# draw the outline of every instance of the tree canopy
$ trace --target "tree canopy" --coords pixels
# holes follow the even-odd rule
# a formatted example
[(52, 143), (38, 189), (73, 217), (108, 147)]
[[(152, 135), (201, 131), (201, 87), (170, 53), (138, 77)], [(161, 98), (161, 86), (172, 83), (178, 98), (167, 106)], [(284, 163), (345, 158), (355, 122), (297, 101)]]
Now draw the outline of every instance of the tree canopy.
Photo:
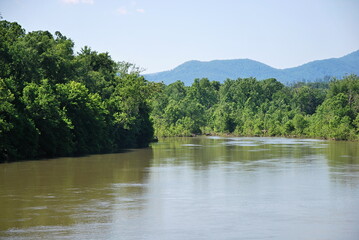
[(318, 137), (327, 139), (346, 140), (359, 140), (359, 76), (351, 75), (341, 80), (334, 79), (329, 84), (319, 83), (298, 83), (291, 87), (284, 85), (275, 79), (268, 79), (259, 81), (254, 78), (236, 79), (237, 80), (227, 79), (223, 84), (205, 79), (195, 79), (192, 86), (186, 87), (182, 82), (178, 81), (167, 86), (163, 85), (159, 95), (152, 103), (151, 117), (154, 123), (155, 135), (160, 136), (189, 136), (195, 134), (230, 134), (244, 136), (280, 136), (303, 137)]
[(223, 84), (216, 81), (210, 81), (206, 78), (195, 79), (191, 86), (186, 86), (181, 80), (168, 85), (161, 83), (148, 82), (141, 74), (141, 70), (133, 64), (125, 62), (115, 62), (108, 53), (99, 53), (86, 46), (78, 53), (74, 53), (74, 42), (59, 32), (53, 35), (47, 31), (35, 31), (27, 33), (19, 24), (2, 20), (0, 27), (0, 161), (96, 153), (115, 152), (122, 148), (147, 146), (153, 137), (182, 136), (190, 136), (196, 134), (230, 134), (244, 136), (282, 136), (315, 137), (340, 140), (359, 140), (359, 77), (351, 74), (340, 80), (335, 79), (329, 83), (298, 83), (288, 87), (273, 78), (259, 81), (254, 78), (227, 79)]
[(79, 53), (74, 54), (74, 42), (57, 31), (54, 36), (47, 31), (37, 31), (26, 33), (19, 24), (2, 20), (0, 25), (0, 161), (11, 161), (17, 159), (24, 159), (117, 151), (124, 147), (138, 147), (147, 146), (153, 137), (153, 128), (149, 118), (149, 99), (152, 93), (153, 86), (141, 76), (139, 70), (133, 64), (122, 62), (118, 63), (111, 59), (109, 53), (99, 53), (86, 46)]

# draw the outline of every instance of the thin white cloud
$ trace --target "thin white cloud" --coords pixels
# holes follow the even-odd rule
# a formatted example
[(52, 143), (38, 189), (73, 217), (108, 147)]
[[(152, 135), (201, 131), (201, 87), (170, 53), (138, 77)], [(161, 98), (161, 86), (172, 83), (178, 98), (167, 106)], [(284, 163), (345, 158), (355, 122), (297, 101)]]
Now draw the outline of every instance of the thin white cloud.
[(63, 0), (61, 1), (67, 4), (75, 4), (79, 2), (79, 0)]
[(143, 9), (136, 9), (136, 12), (141, 13), (145, 13), (145, 10)]
[(121, 15), (127, 15), (128, 14), (128, 10), (124, 7), (121, 7), (117, 9), (117, 12)]
[(136, 14), (141, 14), (145, 13), (145, 9), (141, 8), (136, 8), (136, 2), (132, 1), (127, 5), (122, 6), (116, 9), (116, 12), (120, 15), (132, 15), (138, 13)]
[(86, 4), (94, 4), (94, 0), (61, 0), (63, 3), (68, 4), (77, 4), (81, 3)]
[(94, 0), (81, 0), (82, 3), (89, 4), (94, 4)]

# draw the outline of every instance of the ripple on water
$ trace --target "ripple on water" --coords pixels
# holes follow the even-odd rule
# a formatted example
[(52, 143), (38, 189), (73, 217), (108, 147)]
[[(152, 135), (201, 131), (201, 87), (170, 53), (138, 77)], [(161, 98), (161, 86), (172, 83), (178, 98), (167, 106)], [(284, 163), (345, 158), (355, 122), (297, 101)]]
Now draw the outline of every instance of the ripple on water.
[(257, 142), (251, 141), (230, 141), (222, 143), (225, 145), (232, 146), (237, 146), (252, 147), (256, 147), (262, 145)]
[(183, 144), (180, 146), (191, 147), (201, 147), (204, 145), (194, 144)]

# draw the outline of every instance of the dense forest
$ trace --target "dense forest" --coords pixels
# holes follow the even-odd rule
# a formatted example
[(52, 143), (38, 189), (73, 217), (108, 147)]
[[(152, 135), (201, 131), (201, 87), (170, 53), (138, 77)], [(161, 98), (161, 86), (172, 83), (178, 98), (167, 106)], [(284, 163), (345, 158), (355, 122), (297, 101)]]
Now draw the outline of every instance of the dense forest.
[(359, 78), (353, 74), (341, 80), (333, 80), (329, 82), (307, 83), (298, 83), (290, 87), (286, 86), (274, 79), (268, 79), (260, 81), (253, 78), (239, 79), (235, 80), (227, 79), (223, 84), (205, 79), (195, 79), (191, 86), (186, 87), (183, 82), (178, 81), (167, 86), (164, 84), (152, 104), (151, 118), (153, 122), (156, 136), (189, 136), (195, 134), (231, 134), (241, 136), (275, 136), (310, 137), (340, 140), (359, 140)]
[(47, 31), (36, 31), (27, 33), (19, 24), (2, 20), (0, 26), (0, 161), (11, 161), (17, 159), (24, 159), (117, 151), (125, 147), (138, 147), (147, 146), (153, 137), (153, 128), (149, 118), (150, 109), (149, 102), (153, 86), (142, 77), (138, 68), (131, 64), (123, 62), (119, 63), (114, 62), (108, 53), (100, 53), (93, 51), (88, 47), (84, 47), (79, 53), (74, 54), (74, 42), (57, 31), (54, 36)]
[(341, 140), (359, 140), (359, 78), (353, 75), (326, 83), (299, 83), (289, 87), (273, 79), (259, 81), (253, 78), (227, 80), (223, 83), (196, 78), (191, 86), (186, 86), (180, 81), (167, 85), (147, 81), (141, 74), (140, 69), (132, 64), (124, 62), (114, 62), (108, 53), (99, 53), (85, 46), (79, 53), (74, 53), (74, 42), (57, 31), (54, 36), (47, 31), (36, 31), (27, 33), (19, 24), (2, 20), (0, 27), (0, 162), (13, 160), (95, 153), (116, 152), (123, 148), (147, 146), (153, 137), (182, 136), (190, 136), (196, 134), (231, 134), (241, 136), (279, 136), (314, 137)]

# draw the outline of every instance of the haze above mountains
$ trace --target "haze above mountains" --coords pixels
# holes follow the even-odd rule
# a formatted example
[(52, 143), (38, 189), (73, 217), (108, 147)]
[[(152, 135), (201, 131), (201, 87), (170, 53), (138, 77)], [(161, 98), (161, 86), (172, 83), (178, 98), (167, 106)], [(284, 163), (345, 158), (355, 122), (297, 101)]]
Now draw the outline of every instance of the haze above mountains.
[(347, 75), (354, 74), (359, 75), (359, 50), (358, 50), (349, 54), (339, 58), (333, 58), (313, 61), (296, 67), (283, 69), (277, 69), (257, 61), (246, 59), (224, 60), (215, 60), (207, 62), (198, 61), (194, 60), (183, 63), (172, 70), (144, 75), (147, 80), (157, 82), (162, 82), (166, 84), (169, 84), (179, 80), (183, 81), (187, 85), (191, 85), (195, 78), (205, 78), (222, 82), (228, 78), (232, 79), (254, 77), (259, 80), (271, 78), (275, 78), (279, 81), (285, 84), (289, 84), (302, 81), (312, 82), (333, 78), (331, 77), (341, 78)]

